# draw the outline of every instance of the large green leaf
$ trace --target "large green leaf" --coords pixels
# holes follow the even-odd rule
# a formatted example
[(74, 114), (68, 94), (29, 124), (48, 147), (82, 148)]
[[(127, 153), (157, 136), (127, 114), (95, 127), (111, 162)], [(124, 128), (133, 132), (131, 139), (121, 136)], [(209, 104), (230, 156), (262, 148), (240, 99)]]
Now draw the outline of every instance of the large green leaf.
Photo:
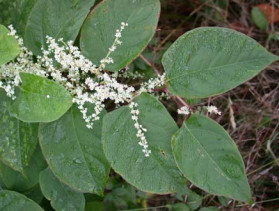
[(32, 156), (32, 157), (29, 164), (24, 172), (25, 176), (18, 172), (16, 171), (15, 171), (1, 163), (0, 164), (0, 176), (2, 181), (5, 185), (7, 189), (12, 190), (14, 190), (20, 192), (24, 192), (29, 190), (38, 184), (39, 180), (39, 174), (42, 170), (46, 168), (46, 163), (43, 157), (39, 147), (37, 147), (37, 148)]
[(13, 191), (8, 191), (4, 190), (6, 191), (0, 191), (0, 210), (7, 211), (43, 211), (43, 209), (37, 204), (33, 201), (29, 199), (23, 195)]
[(0, 24), (0, 65), (2, 65), (12, 60), (20, 53), (20, 49), (17, 43), (17, 40), (12, 36), (8, 35), (9, 31), (6, 27)]
[(49, 168), (47, 168), (47, 169), (41, 172), (40, 175), (40, 186), (43, 194), (47, 199), (51, 201), (51, 203), (52, 207), (56, 210), (65, 210), (84, 211), (85, 207), (85, 199), (83, 193), (77, 192), (73, 190), (66, 185), (61, 183), (53, 174)]
[(0, 0), (0, 12), (1, 10), (0, 17), (0, 23), (6, 26), (10, 25), (12, 23), (12, 19), (14, 6), (14, 1), (8, 0)]
[(0, 129), (1, 127), (0, 134), (0, 157), (1, 161), (15, 170), (23, 173), (36, 147), (38, 139), (38, 124), (33, 124), (21, 122), (21, 121), (13, 117), (11, 117), (8, 111), (8, 106), (10, 102), (10, 98), (7, 97), (3, 89), (0, 89)]
[(13, 16), (13, 25), (17, 31), (18, 34), (23, 37), (27, 23), (28, 19), (30, 18), (30, 14), (32, 9), (38, 0), (14, 0), (14, 6), (12, 12), (14, 13)]
[(194, 114), (186, 121), (177, 133), (173, 136), (172, 145), (175, 159), (180, 170), (192, 183), (208, 192), (213, 194), (226, 196), (241, 201), (250, 202), (251, 200), (250, 190), (246, 176), (243, 162), (240, 154), (237, 149), (236, 145), (224, 129), (214, 121), (202, 115)]
[(114, 64), (107, 65), (107, 69), (111, 71), (116, 71), (124, 67), (128, 64), (141, 53), (151, 39), (155, 32), (155, 31), (159, 17), (160, 7), (160, 2), (157, 0), (150, 0), (146, 1), (140, 0), (105, 0), (97, 6), (88, 17), (85, 22), (81, 32), (81, 38), (80, 42), (81, 48), (85, 56), (89, 58), (93, 63), (98, 64), (100, 60), (104, 58), (108, 52), (109, 47), (114, 43), (116, 30), (120, 28), (122, 22), (127, 22), (129, 25), (124, 30), (120, 39), (123, 41), (122, 45), (118, 46), (116, 50), (111, 55), (114, 61)]
[(101, 120), (95, 122), (93, 129), (88, 129), (80, 111), (74, 106), (61, 118), (54, 122), (40, 125), (39, 134), (42, 150), (52, 172), (64, 183), (76, 190), (83, 192), (88, 192), (95, 193), (102, 195), (104, 190), (106, 181), (108, 177), (110, 167), (103, 152), (101, 141)]
[(145, 93), (135, 99), (135, 102), (139, 104), (139, 123), (143, 125), (143, 127), (147, 129), (146, 136), (151, 152), (150, 157), (145, 157), (142, 151), (142, 147), (138, 143), (137, 132), (134, 126), (134, 122), (131, 118), (130, 109), (126, 106), (109, 113), (104, 117), (102, 138), (105, 154), (111, 164), (112, 168), (124, 178), (128, 182), (140, 190), (153, 193), (164, 194), (175, 192), (184, 188), (185, 184), (185, 180), (182, 176), (175, 164), (171, 148), (171, 137), (178, 129), (174, 121), (162, 104), (155, 98)]
[(162, 62), (166, 71), (169, 90), (172, 94), (190, 98), (202, 98), (223, 93), (235, 87), (256, 75), (263, 69), (273, 62), (279, 59), (279, 57), (270, 53), (254, 40), (240, 33), (230, 29), (214, 27), (204, 27), (195, 29), (186, 33), (177, 40), (167, 51), (164, 55)]
[(38, 76), (28, 73), (20, 73), (22, 83), (17, 92), (17, 98), (12, 104), (10, 111), (12, 115), (21, 120), (25, 122), (50, 122), (55, 120), (62, 116), (72, 105), (72, 98), (69, 92), (63, 87), (55, 82), (40, 76)]
[(41, 47), (45, 45), (46, 35), (50, 36), (56, 39), (60, 38), (64, 38), (65, 41), (71, 40), (75, 40), (80, 30), (81, 25), (89, 12), (95, 1), (96, 0), (38, 0), (32, 10), (26, 26), (24, 40), (27, 47), (35, 54), (41, 54)]

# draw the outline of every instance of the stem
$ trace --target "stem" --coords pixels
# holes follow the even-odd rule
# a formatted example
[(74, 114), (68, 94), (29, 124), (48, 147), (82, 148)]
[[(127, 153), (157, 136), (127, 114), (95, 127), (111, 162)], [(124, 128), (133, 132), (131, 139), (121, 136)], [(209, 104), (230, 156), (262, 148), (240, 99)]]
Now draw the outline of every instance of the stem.
[(159, 75), (160, 75), (160, 71), (153, 65), (141, 54), (140, 57), (148, 66), (152, 67), (156, 74)]
[[(192, 113), (191, 107), (180, 97), (178, 96), (174, 96), (166, 89), (168, 88), (165, 88), (161, 91), (163, 91), (170, 96), (172, 100), (176, 103), (179, 108), (181, 108), (183, 106), (187, 107), (190, 111)], [(160, 75), (160, 71), (153, 65), (141, 54), (140, 57), (146, 64), (152, 68), (157, 75)]]

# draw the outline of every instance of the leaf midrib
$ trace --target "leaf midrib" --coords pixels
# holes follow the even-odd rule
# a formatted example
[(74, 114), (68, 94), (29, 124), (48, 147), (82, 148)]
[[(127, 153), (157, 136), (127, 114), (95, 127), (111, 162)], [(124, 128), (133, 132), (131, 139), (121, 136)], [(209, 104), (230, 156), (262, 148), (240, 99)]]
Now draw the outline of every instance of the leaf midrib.
[[(159, 156), (153, 156), (155, 155), (151, 153), (151, 158), (152, 156), (153, 160), (161, 170), (159, 170), (163, 173), (166, 173), (163, 175), (166, 175), (168, 179), (165, 181), (169, 181), (169, 188), (166, 190), (169, 192), (174, 191), (170, 189), (171, 186), (175, 186), (177, 189), (178, 190), (179, 185), (180, 187), (180, 183), (178, 182), (173, 182), (174, 175), (169, 172), (171, 171), (166, 170), (163, 166), (161, 160), (160, 162)], [(118, 130), (127, 124), (127, 122), (126, 120), (130, 118), (130, 119), (132, 118), (128, 115), (131, 113), (128, 113), (127, 118), (126, 116), (125, 121), (122, 122), (116, 130)], [(168, 157), (170, 163), (170, 159), (172, 159), (174, 164), (175, 164), (174, 158), (170, 153), (169, 159)], [(123, 109), (123, 111), (117, 116), (121, 116), (124, 111), (125, 113), (125, 109)], [(178, 173), (179, 171), (179, 169), (177, 168), (172, 168), (177, 170)], [(146, 123), (142, 123), (144, 127), (144, 125)], [(151, 146), (150, 144), (151, 148), (152, 148), (152, 143)], [(137, 138), (136, 136), (135, 134), (135, 138)], [(159, 153), (158, 151), (158, 155), (160, 155)], [(117, 170), (114, 171), (118, 172)], [(127, 109), (129, 109), (128, 106)], [(135, 126), (133, 125), (132, 125), (133, 127)], [(135, 144), (137, 143), (135, 142), (134, 142)], [(130, 126), (129, 124), (128, 126)]]
[(228, 176), (219, 166), (216, 162), (210, 155), (199, 141), (191, 132), (190, 130), (185, 123), (183, 124), (185, 128), (194, 139), (199, 144), (202, 149), (207, 155), (214, 165), (225, 175), (224, 178), (225, 178), (229, 181), (233, 181), (235, 184), (234, 180), (231, 180)]
[(72, 108), (70, 112), (71, 116), (71, 122), (74, 129), (75, 138), (78, 145), (78, 147), (85, 162), (86, 168), (87, 166), (87, 171), (88, 171), (94, 184), (96, 185), (96, 183), (92, 174), (89, 167), (86, 159), (85, 158), (84, 153), (83, 155), (83, 150), (81, 149), (81, 145), (80, 145), (78, 136), (76, 132), (77, 131), (76, 128), (74, 121), (73, 109)]
[[(194, 70), (191, 72), (187, 72), (187, 71), (183, 74), (181, 74), (178, 76), (167, 79), (167, 83), (168, 82), (175, 79), (186, 76), (187, 75), (189, 75), (199, 73), (203, 71), (210, 71), (218, 68), (222, 68), (232, 66), (239, 64), (246, 63), (255, 62), (253, 61), (263, 60), (263, 58), (256, 58), (258, 59), (253, 59), (240, 62), (236, 62), (228, 64), (217, 66), (212, 67), (210, 68), (198, 70)], [(257, 69), (253, 70), (249, 70), (252, 71), (261, 71)], [(169, 72), (171, 71), (166, 71)]]

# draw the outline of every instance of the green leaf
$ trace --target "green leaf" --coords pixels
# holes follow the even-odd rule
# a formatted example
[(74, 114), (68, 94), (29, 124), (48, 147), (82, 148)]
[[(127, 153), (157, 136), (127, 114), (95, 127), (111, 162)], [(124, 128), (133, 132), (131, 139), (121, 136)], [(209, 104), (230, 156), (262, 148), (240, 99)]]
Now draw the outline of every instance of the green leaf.
[(257, 7), (253, 7), (253, 10), (252, 8), (251, 13), (252, 19), (256, 26), (260, 29), (265, 30), (268, 24), (267, 19), (263, 12)]
[(37, 185), (25, 192), (23, 194), (30, 199), (39, 204), (41, 204), (41, 203), (44, 198), (43, 194), (42, 193), (40, 188), (39, 183)]
[(190, 180), (193, 184), (206, 191), (212, 194), (221, 195), (241, 201), (250, 202), (251, 200), (250, 190), (246, 176), (243, 162), (240, 154), (237, 149), (236, 145), (224, 129), (218, 124), (212, 120), (204, 116), (196, 114), (193, 114), (183, 125), (177, 133), (173, 136), (172, 145), (175, 159), (179, 168), (186, 178)]
[(26, 26), (24, 40), (26, 46), (36, 55), (41, 54), (41, 46), (45, 47), (46, 35), (50, 36), (56, 39), (60, 38), (64, 38), (64, 41), (75, 40), (80, 30), (81, 25), (89, 12), (95, 1), (96, 0), (58, 0), (60, 1), (52, 0), (38, 0), (31, 12)]
[(12, 115), (21, 120), (25, 122), (50, 122), (58, 119), (71, 107), (72, 103), (72, 98), (69, 92), (62, 86), (53, 81), (40, 76), (22, 72), (20, 75), (22, 83), (17, 92), (16, 100), (12, 104), (10, 111)]
[(56, 210), (67, 210), (84, 211), (85, 205), (85, 199), (83, 193), (77, 192), (71, 189), (67, 186), (66, 185), (61, 183), (53, 174), (48, 167), (47, 169), (46, 169), (40, 173), (40, 186), (43, 194), (47, 199), (51, 201), (51, 206)]
[(99, 201), (91, 201), (86, 203), (85, 211), (94, 211), (92, 210), (97, 211), (104, 211), (104, 203)]
[(39, 180), (39, 174), (42, 170), (46, 168), (46, 163), (43, 157), (39, 147), (37, 147), (37, 148), (32, 156), (31, 160), (24, 173), (26, 175), (22, 175), (22, 174), (16, 171), (15, 171), (1, 163), (0, 164), (0, 176), (2, 181), (5, 185), (7, 189), (14, 190), (20, 192), (24, 192), (32, 188), (38, 184)]
[(174, 211), (190, 211), (190, 209), (186, 204), (182, 203), (176, 203), (172, 205), (171, 210)]
[(192, 191), (188, 188), (187, 187), (182, 191), (178, 192), (175, 196), (178, 200), (183, 201), (185, 200), (185, 197), (187, 197), (187, 205), (190, 209), (194, 210), (198, 208), (201, 205), (203, 198), (199, 195), (193, 191)]
[(31, 157), (36, 147), (38, 139), (38, 124), (33, 124), (21, 122), (21, 121), (13, 117), (11, 117), (8, 111), (8, 106), (10, 102), (10, 98), (6, 96), (5, 90), (0, 89), (0, 129), (1, 127), (0, 136), (0, 157), (1, 161), (15, 170), (23, 173), (30, 160)]
[(29, 199), (23, 195), (16, 192), (10, 191), (4, 190), (6, 191), (0, 191), (0, 210), (11, 211), (18, 211), (16, 210), (25, 211), (43, 211), (43, 209), (37, 204), (33, 201)]
[(228, 206), (232, 200), (226, 197), (220, 196), (218, 196), (218, 200), (221, 204), (222, 206), (227, 207), (228, 207)]
[(185, 185), (185, 180), (181, 175), (175, 164), (171, 149), (171, 137), (178, 129), (174, 121), (168, 112), (160, 102), (155, 98), (145, 93), (135, 99), (135, 102), (139, 104), (138, 108), (140, 113), (139, 116), (139, 123), (143, 125), (143, 127), (147, 129), (146, 136), (151, 152), (150, 157), (145, 157), (142, 151), (142, 147), (138, 144), (139, 140), (136, 136), (137, 131), (134, 126), (134, 121), (131, 119), (130, 108), (126, 106), (109, 113), (104, 117), (102, 137), (105, 154), (111, 164), (112, 168), (123, 177), (126, 181), (142, 191), (153, 193), (163, 194), (172, 193), (182, 189)]
[(235, 87), (256, 75), (263, 69), (273, 62), (279, 59), (279, 57), (270, 53), (255, 41), (245, 35), (230, 29), (214, 27), (202, 27), (190, 31), (181, 36), (167, 51), (164, 55), (162, 62), (167, 74), (167, 81), (169, 90), (172, 94), (190, 98), (200, 98), (207, 97), (223, 93)]
[(103, 152), (101, 141), (101, 129), (102, 121), (100, 120), (94, 123), (93, 129), (88, 129), (82, 115), (75, 105), (61, 118), (54, 122), (40, 125), (39, 134), (42, 150), (52, 172), (64, 183), (68, 185), (75, 190), (86, 192), (97, 193), (98, 195), (102, 195), (104, 190), (106, 181), (109, 173), (110, 167)]
[(12, 60), (20, 53), (20, 49), (17, 43), (17, 40), (12, 36), (8, 35), (9, 31), (6, 27), (0, 24), (0, 65), (2, 65)]
[(209, 207), (205, 207), (200, 209), (199, 211), (221, 211), (216, 207), (211, 206)]
[(14, 6), (12, 12), (14, 13), (13, 16), (13, 25), (17, 31), (18, 34), (23, 37), (27, 23), (28, 20), (30, 16), (30, 14), (34, 6), (38, 0), (14, 0)]
[(1, 36), (6, 35), (10, 32), (5, 26), (0, 24), (0, 37), (3, 37)]
[(158, 22), (160, 9), (160, 2), (157, 0), (150, 0), (146, 1), (138, 0), (105, 0), (97, 6), (87, 18), (82, 28), (80, 44), (84, 55), (89, 58), (92, 62), (96, 64), (107, 55), (108, 51), (115, 39), (116, 29), (120, 28), (122, 22), (126, 22), (129, 24), (122, 33), (121, 41), (123, 42), (111, 55), (115, 63), (106, 66), (106, 69), (112, 71), (116, 71), (126, 66), (141, 53), (153, 36)]
[(0, 0), (0, 12), (1, 10), (0, 17), (0, 23), (6, 26), (10, 25), (12, 22), (13, 11), (14, 5), (14, 1), (6, 0)]

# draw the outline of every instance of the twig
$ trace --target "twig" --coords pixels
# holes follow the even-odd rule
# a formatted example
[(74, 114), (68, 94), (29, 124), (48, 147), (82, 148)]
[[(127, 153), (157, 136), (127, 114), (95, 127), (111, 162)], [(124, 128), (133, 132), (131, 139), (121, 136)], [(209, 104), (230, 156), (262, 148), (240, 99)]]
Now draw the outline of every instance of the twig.
[(156, 74), (159, 75), (160, 75), (160, 71), (153, 65), (141, 54), (140, 57), (148, 66), (152, 67)]
[[(162, 90), (159, 91), (164, 91), (166, 94), (170, 96), (172, 100), (176, 103), (179, 108), (183, 106), (187, 107), (188, 108), (190, 112), (190, 113), (189, 117), (190, 116), (192, 112), (191, 108), (182, 98), (178, 96), (174, 96), (169, 92), (167, 88), (165, 88)], [(153, 65), (142, 55), (140, 55), (140, 58), (149, 66), (154, 70), (157, 75), (160, 75), (160, 71)]]

